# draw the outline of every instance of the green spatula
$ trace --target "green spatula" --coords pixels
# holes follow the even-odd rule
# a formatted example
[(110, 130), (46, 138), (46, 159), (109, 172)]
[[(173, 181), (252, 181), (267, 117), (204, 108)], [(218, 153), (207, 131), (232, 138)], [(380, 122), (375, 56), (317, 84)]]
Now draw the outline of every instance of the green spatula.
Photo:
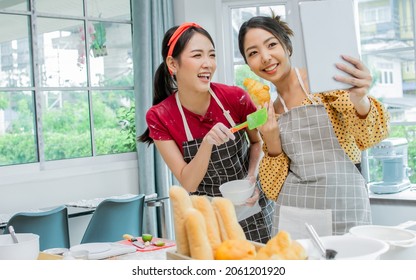
[(262, 109), (255, 111), (257, 112), (252, 113), (247, 116), (247, 121), (240, 124), (230, 129), (231, 132), (234, 133), (242, 129), (247, 127), (251, 130), (260, 126), (266, 123), (268, 117), (266, 108), (262, 108)]

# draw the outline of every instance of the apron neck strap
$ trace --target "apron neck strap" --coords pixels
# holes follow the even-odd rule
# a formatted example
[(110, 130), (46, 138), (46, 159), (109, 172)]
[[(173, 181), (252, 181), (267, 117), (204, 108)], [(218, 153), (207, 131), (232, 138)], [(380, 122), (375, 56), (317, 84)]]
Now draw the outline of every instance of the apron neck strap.
[(295, 72), (296, 74), (301, 87), (306, 96), (312, 103), (313, 104), (317, 104), (317, 102), (311, 98), (311, 94), (308, 92), (307, 91), (302, 79), (299, 71), (298, 68), (295, 68)]
[[(313, 104), (317, 104), (317, 102), (311, 98), (310, 94), (307, 91), (302, 79), (299, 71), (298, 68), (294, 68), (298, 81), (305, 95), (312, 103)], [(279, 99), (283, 106), (285, 112), (288, 112), (288, 109), (283, 98), (278, 94)]]
[(216, 95), (212, 90), (213, 89), (209, 88), (209, 91), (211, 95), (214, 99), (218, 105), (222, 110), (225, 117), (231, 126), (234, 127), (236, 124), (232, 118), (229, 110), (225, 110), (225, 109), (220, 101)]
[(193, 137), (190, 131), (190, 129), (185, 117), (181, 103), (180, 104), (179, 95), (177, 91), (175, 94), (175, 96), (176, 102), (181, 115), (185, 130), (186, 136), (188, 141), (192, 141), (193, 139)]

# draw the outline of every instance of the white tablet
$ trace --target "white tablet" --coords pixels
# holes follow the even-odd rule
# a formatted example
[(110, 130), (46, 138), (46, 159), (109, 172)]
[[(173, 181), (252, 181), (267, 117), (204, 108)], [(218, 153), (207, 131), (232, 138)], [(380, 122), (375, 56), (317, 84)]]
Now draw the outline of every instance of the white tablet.
[(300, 15), (303, 36), (306, 64), (308, 73), (309, 87), (311, 93), (317, 93), (337, 89), (346, 89), (352, 86), (332, 79), (336, 75), (346, 76), (346, 73), (336, 68), (335, 63), (339, 62), (345, 64), (349, 63), (340, 58), (342, 54), (351, 56), (356, 58), (360, 58), (357, 31), (354, 13), (354, 5), (353, 0), (324, 0), (320, 1), (308, 1), (299, 3)]

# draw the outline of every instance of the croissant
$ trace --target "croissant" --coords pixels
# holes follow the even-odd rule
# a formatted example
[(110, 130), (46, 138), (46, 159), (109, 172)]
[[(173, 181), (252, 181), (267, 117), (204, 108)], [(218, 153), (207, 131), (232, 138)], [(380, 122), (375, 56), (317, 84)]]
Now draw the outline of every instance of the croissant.
[(250, 78), (246, 78), (243, 82), (243, 85), (246, 87), (250, 97), (256, 106), (263, 106), (264, 104), (265, 103), (270, 101), (270, 95), (269, 90), (270, 90), (269, 86), (262, 84), (262, 83)]

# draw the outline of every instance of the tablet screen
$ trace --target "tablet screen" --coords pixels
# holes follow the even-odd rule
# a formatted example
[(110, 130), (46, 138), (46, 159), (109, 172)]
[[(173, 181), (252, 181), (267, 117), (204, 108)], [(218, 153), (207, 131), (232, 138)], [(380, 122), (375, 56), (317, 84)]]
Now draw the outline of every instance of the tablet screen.
[(321, 1), (308, 1), (299, 3), (300, 14), (304, 45), (310, 92), (315, 93), (323, 92), (338, 89), (346, 89), (351, 87), (351, 85), (339, 82), (332, 78), (336, 75), (346, 76), (346, 73), (336, 68), (335, 63), (339, 62), (345, 64), (349, 64), (341, 58), (342, 54), (351, 56), (356, 58), (360, 58), (358, 41), (355, 22), (353, 0), (325, 0)]

